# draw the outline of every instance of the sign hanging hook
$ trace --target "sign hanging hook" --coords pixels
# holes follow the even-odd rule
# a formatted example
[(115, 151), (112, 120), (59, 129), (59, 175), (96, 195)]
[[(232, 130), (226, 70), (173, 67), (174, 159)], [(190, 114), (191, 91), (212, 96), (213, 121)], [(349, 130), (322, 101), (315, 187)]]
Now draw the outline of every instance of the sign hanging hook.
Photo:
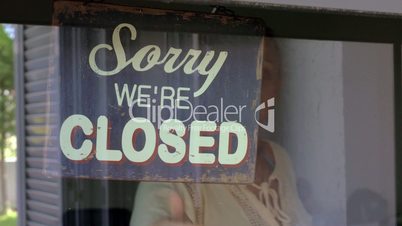
[(227, 8), (223, 6), (217, 5), (213, 5), (211, 6), (212, 8), (211, 13), (214, 14), (219, 14), (224, 15), (231, 16), (235, 17), (236, 16), (234, 11)]

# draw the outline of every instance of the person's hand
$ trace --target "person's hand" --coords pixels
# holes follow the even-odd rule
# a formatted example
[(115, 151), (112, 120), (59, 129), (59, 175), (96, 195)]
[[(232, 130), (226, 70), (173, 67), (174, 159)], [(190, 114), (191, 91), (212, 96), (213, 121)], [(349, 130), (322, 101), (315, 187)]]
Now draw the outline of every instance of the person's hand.
[(153, 226), (197, 226), (190, 222), (190, 221), (187, 217), (184, 212), (184, 204), (182, 199), (178, 193), (174, 192), (173, 190), (169, 197), (169, 199), (170, 219), (168, 219), (160, 221), (156, 224)]

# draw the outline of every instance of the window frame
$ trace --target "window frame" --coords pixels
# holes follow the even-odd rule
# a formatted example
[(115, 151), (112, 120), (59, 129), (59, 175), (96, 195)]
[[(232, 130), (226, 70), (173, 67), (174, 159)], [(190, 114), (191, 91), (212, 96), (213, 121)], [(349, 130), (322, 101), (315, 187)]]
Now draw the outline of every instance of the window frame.
[[(262, 18), (272, 31), (272, 35), (279, 38), (285, 38), (342, 41), (351, 41), (393, 44), (394, 74), (394, 117), (395, 151), (396, 215), (402, 214), (402, 139), (398, 139), (402, 134), (402, 87), (402, 28), (402, 15), (368, 12), (360, 12), (322, 9), (318, 10), (285, 6), (274, 6), (267, 4), (243, 4), (226, 2), (225, 7), (229, 8), (240, 16), (248, 16)], [(18, 209), (19, 213), (25, 213), (19, 217), (19, 225), (25, 225), (26, 214), (25, 209), (26, 205), (25, 198), (25, 144), (24, 77), (23, 55), (18, 54), (19, 49), (15, 48), (16, 59), (15, 66), (15, 84), (17, 104), (17, 113), (16, 117), (17, 123), (18, 151)], [(52, 0), (38, 1), (19, 0), (17, 1), (8, 1), (6, 7), (3, 1), (0, 6), (0, 21), (7, 23), (18, 23), (42, 25), (52, 25)], [(138, 7), (144, 7), (191, 11), (210, 12), (211, 6), (189, 3), (132, 2), (121, 0), (119, 1), (103, 1), (103, 3), (115, 3)], [(20, 42), (22, 38), (22, 25), (16, 31), (16, 41)]]

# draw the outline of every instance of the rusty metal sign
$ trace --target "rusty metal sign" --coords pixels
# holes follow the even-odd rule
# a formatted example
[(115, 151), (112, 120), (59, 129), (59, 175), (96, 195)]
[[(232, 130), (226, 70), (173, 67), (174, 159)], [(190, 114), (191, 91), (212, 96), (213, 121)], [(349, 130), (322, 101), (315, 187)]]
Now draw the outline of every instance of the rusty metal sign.
[(61, 172), (63, 176), (108, 179), (159, 181), (246, 183), (253, 181), (256, 155), (257, 127), (255, 112), (260, 97), (262, 50), (264, 25), (255, 19), (172, 11), (124, 7), (101, 4), (85, 4), (73, 2), (55, 2), (54, 24), (59, 26), (60, 60), (59, 94), (60, 98), (60, 123), (57, 133), (60, 148)]

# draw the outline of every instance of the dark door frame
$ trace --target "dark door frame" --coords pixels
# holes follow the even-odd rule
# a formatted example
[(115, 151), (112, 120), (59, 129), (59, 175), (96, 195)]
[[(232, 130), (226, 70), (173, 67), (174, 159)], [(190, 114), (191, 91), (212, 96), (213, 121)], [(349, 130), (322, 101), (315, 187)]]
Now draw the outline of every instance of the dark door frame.
[[(396, 202), (397, 217), (402, 211), (402, 139), (398, 139), (402, 134), (402, 58), (401, 54), (402, 32), (402, 15), (365, 12), (322, 10), (288, 7), (273, 6), (268, 4), (255, 4), (251, 3), (245, 4), (234, 3), (230, 4), (226, 1), (225, 6), (240, 16), (261, 17), (271, 29), (275, 37), (303, 39), (368, 42), (387, 43), (393, 44), (394, 64), (394, 84), (395, 128)], [(20, 23), (25, 24), (52, 25), (52, 0), (35, 1), (25, 0), (14, 0), (12, 1), (0, 1), (0, 23)], [(190, 3), (164, 3), (153, 1), (108, 0), (101, 2), (142, 7), (146, 7), (192, 11), (211, 12), (212, 6)], [(19, 145), (23, 144), (25, 135), (23, 117), (24, 102), (23, 95), (23, 77), (17, 75), (23, 73), (23, 68), (17, 67), (16, 85), (18, 106), (17, 117), (17, 134), (20, 139)], [(23, 163), (19, 165), (20, 171), (24, 166), (24, 158), (18, 160)], [(23, 189), (23, 184), (20, 180), (19, 189)], [(23, 59), (17, 55), (19, 61)], [(24, 176), (22, 171), (19, 175)]]

